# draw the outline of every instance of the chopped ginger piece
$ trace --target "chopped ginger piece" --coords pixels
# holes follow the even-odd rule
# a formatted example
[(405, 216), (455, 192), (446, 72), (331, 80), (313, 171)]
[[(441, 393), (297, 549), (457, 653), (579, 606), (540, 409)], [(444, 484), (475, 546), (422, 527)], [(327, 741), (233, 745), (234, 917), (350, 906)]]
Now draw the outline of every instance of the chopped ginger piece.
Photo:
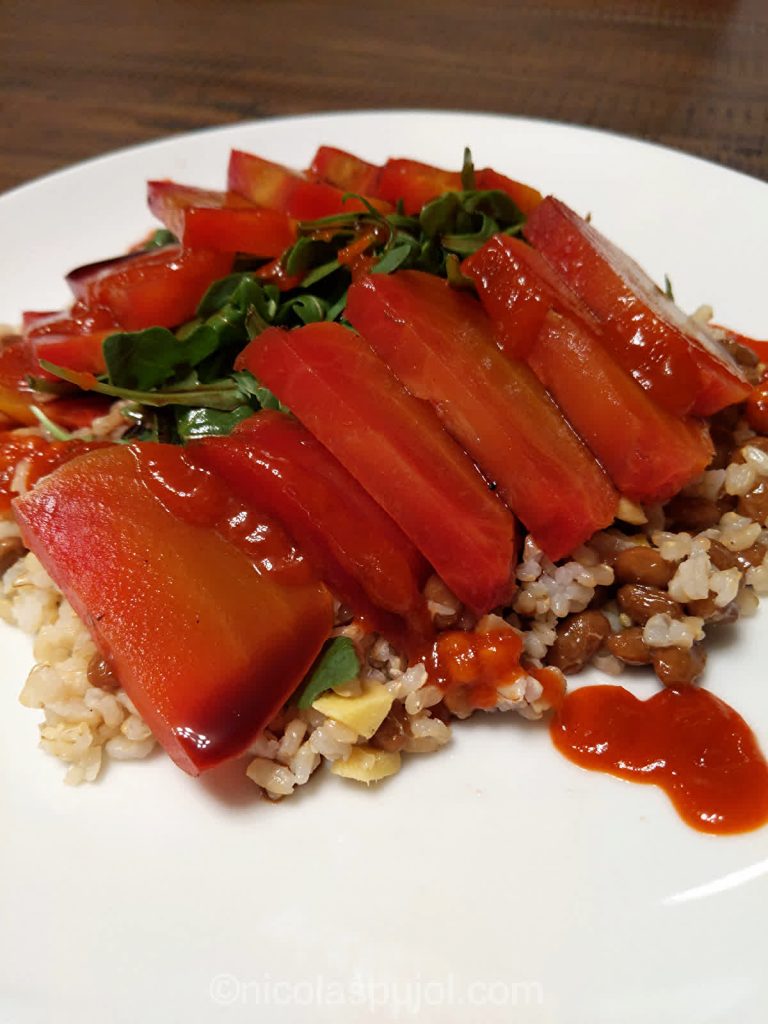
[(394, 698), (382, 683), (370, 682), (364, 684), (362, 694), (350, 697), (332, 693), (327, 693), (317, 698), (312, 705), (314, 709), (352, 729), (360, 736), (366, 739), (371, 738), (389, 713)]
[(616, 513), (616, 518), (631, 525), (641, 525), (648, 522), (647, 517), (641, 505), (629, 499), (622, 495), (620, 497)]
[(400, 769), (401, 759), (399, 752), (390, 752), (365, 746), (354, 746), (347, 760), (338, 760), (333, 762), (330, 767), (331, 772), (339, 776), (368, 784), (385, 778), (394, 774)]

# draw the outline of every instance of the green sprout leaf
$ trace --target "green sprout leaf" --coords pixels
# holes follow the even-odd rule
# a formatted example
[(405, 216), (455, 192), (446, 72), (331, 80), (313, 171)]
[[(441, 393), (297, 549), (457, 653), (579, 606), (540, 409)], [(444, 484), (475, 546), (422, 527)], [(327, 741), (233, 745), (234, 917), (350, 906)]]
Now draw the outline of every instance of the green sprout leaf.
[(176, 425), (179, 436), (183, 443), (207, 437), (228, 435), (239, 423), (253, 414), (254, 410), (250, 405), (239, 405), (230, 412), (205, 407), (186, 409), (178, 409), (176, 413)]
[(298, 707), (302, 709), (309, 708), (321, 694), (334, 687), (352, 681), (360, 674), (360, 661), (352, 641), (347, 637), (336, 637), (326, 645), (310, 674), (298, 700)]

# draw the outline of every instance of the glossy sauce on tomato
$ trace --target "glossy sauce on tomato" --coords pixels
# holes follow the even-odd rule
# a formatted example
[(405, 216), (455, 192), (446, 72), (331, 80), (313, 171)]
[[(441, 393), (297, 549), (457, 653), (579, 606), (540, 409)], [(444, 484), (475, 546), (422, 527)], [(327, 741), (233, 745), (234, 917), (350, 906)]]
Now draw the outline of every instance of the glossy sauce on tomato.
[(557, 749), (580, 767), (605, 772), (633, 782), (658, 785), (668, 795), (684, 822), (701, 831), (722, 834), (749, 831), (768, 822), (768, 765), (747, 723), (734, 709), (706, 690), (693, 687), (666, 689), (641, 702), (622, 686), (585, 686), (568, 694), (551, 724), (551, 736)]
[(247, 555), (261, 575), (269, 575), (285, 584), (305, 584), (317, 580), (314, 569), (290, 540), (281, 526), (267, 516), (244, 508), (209, 471), (193, 464), (170, 445), (136, 445), (134, 450), (139, 470), (139, 476), (148, 488), (174, 516), (192, 525), (213, 529)]

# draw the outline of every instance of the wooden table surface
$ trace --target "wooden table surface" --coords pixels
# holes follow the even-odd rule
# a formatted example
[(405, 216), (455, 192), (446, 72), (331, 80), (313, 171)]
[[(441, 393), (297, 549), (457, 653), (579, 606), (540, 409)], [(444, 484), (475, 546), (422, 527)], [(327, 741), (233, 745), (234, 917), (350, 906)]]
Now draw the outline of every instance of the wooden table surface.
[(768, 180), (768, 0), (392, 0), (133, 0), (128, 4), (107, 4), (84, 0), (0, 0), (0, 191), (67, 164), (116, 148), (180, 131), (272, 115), (357, 108), (408, 107), (498, 111), (596, 126), (662, 142)]

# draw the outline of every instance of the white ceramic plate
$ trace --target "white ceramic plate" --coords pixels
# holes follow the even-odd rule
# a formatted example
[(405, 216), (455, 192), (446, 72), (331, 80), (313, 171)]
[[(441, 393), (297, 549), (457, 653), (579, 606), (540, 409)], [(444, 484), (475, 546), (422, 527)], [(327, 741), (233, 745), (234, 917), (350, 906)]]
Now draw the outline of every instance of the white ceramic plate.
[[(100, 784), (71, 789), (62, 785), (62, 765), (37, 751), (36, 715), (15, 702), (30, 660), (28, 644), (7, 627), (1, 634), (4, 667), (0, 723), (2, 838), (0, 845), (0, 1020), (13, 1024), (183, 1021), (358, 1024), (370, 1020), (584, 1024), (761, 1023), (767, 1018), (763, 912), (768, 898), (768, 830), (731, 838), (707, 837), (684, 827), (661, 792), (578, 769), (554, 753), (545, 728), (497, 715), (457, 726), (451, 747), (438, 755), (410, 758), (399, 775), (373, 792), (333, 777), (318, 779), (281, 805), (254, 802), (252, 786), (229, 771), (195, 782), (160, 755), (144, 763), (110, 766)], [(668, 150), (593, 131), (519, 119), (448, 113), (362, 113), (267, 121), (188, 135), (118, 153), (41, 180), (0, 198), (0, 321), (15, 322), (23, 308), (53, 308), (68, 301), (61, 275), (71, 267), (119, 252), (149, 229), (143, 181), (167, 176), (202, 186), (222, 187), (229, 148), (235, 145), (300, 168), (321, 142), (347, 147), (373, 160), (403, 154), (454, 167), (468, 143), (477, 161), (558, 194), (639, 259), (658, 280), (668, 273), (684, 308), (710, 301), (721, 321), (757, 335), (767, 335), (763, 252), (768, 230), (768, 186), (743, 176)], [(706, 683), (743, 713), (768, 750), (765, 614), (739, 625), (711, 654)], [(649, 694), (653, 682), (633, 687)]]

